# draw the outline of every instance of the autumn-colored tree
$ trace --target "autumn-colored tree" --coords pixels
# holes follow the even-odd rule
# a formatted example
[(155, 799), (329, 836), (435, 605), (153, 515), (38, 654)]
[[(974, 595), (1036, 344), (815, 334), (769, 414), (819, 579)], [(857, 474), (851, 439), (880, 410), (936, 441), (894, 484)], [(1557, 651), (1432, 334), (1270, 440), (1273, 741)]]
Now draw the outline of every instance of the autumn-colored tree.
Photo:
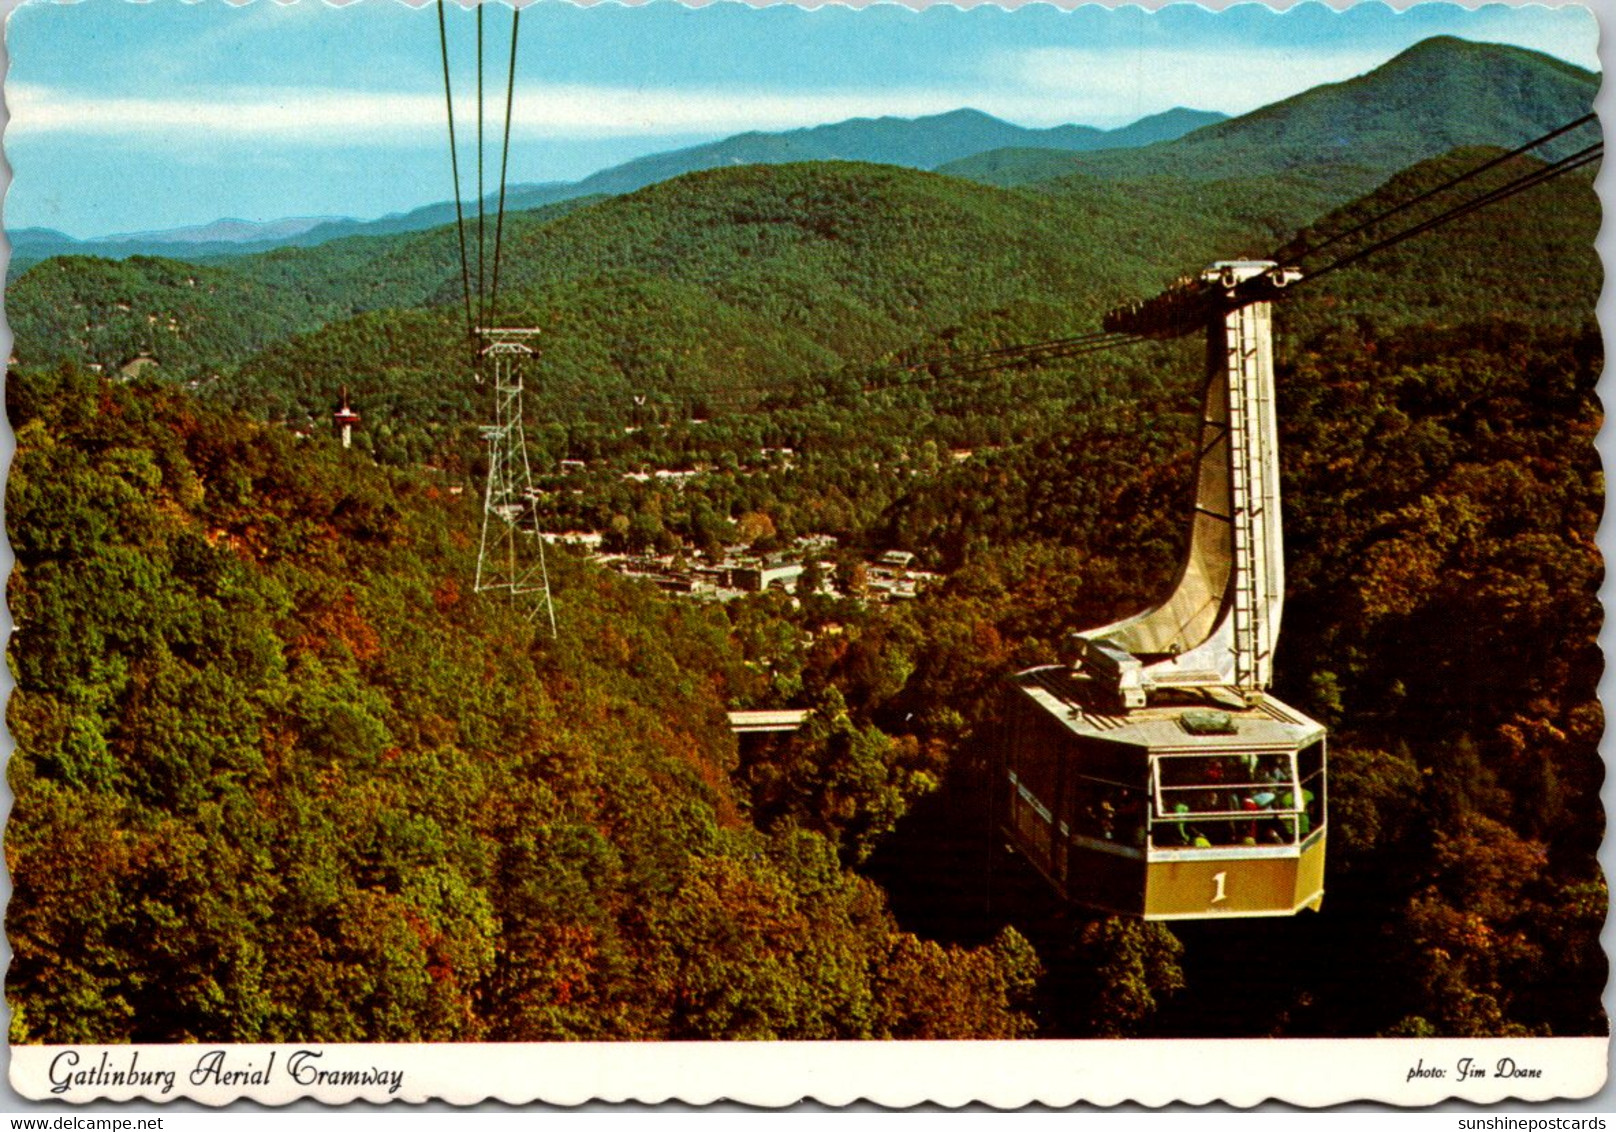
[(1179, 963), (1184, 947), (1164, 925), (1119, 917), (1110, 917), (1085, 924), (1076, 945), (1089, 968), (1090, 997), (1086, 1010), (1089, 1031), (1100, 1037), (1126, 1037), (1141, 1034), (1167, 998), (1185, 989), (1185, 981)]

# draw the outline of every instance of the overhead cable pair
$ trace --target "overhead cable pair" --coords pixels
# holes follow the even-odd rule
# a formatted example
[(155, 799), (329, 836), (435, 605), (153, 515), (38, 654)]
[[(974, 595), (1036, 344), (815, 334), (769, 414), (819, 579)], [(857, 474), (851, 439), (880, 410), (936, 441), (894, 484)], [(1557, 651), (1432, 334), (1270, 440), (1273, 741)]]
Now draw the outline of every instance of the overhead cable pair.
[(498, 324), (498, 304), (515, 73), (521, 10), (513, 7), (507, 80), (505, 91), (505, 108), (493, 253), (491, 286), (485, 266), (485, 203), (484, 171), (486, 148), (484, 140), (484, 29), (483, 6), (479, 4), (476, 11), (477, 143), (476, 299), (474, 316), (471, 263), (461, 185), (444, 0), (438, 0), (437, 9), (449, 135), (467, 335), (475, 351), (480, 343), (480, 330)]

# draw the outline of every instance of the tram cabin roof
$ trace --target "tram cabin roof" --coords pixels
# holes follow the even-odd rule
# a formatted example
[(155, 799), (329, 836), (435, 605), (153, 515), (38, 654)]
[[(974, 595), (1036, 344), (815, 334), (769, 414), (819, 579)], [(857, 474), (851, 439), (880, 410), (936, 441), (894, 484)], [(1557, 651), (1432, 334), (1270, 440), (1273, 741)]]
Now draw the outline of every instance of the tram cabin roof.
[(1140, 748), (1140, 754), (1293, 751), (1325, 737), (1325, 727), (1269, 695), (1250, 707), (1232, 707), (1190, 689), (1157, 691), (1147, 707), (1118, 710), (1091, 678), (1066, 666), (1055, 665), (1022, 671), (1011, 678), (1021, 691), (1075, 736)]

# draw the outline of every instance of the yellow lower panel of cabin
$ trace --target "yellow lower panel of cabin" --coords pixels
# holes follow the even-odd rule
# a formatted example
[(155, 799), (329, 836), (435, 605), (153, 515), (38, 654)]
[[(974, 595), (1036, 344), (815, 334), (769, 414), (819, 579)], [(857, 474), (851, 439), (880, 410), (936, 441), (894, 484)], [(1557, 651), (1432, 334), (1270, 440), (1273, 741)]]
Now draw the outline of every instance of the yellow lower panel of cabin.
[(1224, 916), (1290, 915), (1307, 906), (1317, 909), (1322, 900), (1325, 840), (1322, 834), (1304, 848), (1299, 857), (1266, 857), (1250, 859), (1178, 859), (1156, 857), (1147, 864), (1144, 916), (1149, 919), (1214, 918)]

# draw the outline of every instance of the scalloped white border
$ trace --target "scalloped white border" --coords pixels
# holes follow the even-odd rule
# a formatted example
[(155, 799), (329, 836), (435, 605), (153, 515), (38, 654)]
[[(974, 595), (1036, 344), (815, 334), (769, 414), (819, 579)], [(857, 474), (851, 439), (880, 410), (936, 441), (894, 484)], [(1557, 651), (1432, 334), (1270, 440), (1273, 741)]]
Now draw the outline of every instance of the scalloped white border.
[[(838, 1107), (868, 1098), (896, 1108), (931, 1103), (952, 1107), (978, 1102), (1003, 1107), (1026, 1105), (1213, 1103), (1248, 1107), (1272, 1100), (1313, 1108), (1363, 1100), (1418, 1108), (1451, 1099), (1484, 1104), (1510, 1099), (1544, 1101), (1592, 1096), (1606, 1083), (1607, 1039), (1358, 1039), (817, 1043), (748, 1042), (407, 1045), (277, 1045), (37, 1046), (12, 1049), (11, 1084), (32, 1100), (192, 1100), (212, 1107), (242, 1100), (280, 1106), (306, 1097), (325, 1104), (445, 1101), (454, 1104), (546, 1102), (570, 1107), (594, 1100), (707, 1104), (728, 1100), (769, 1107), (789, 1106), (806, 1098)], [(316, 1081), (315, 1071), (367, 1074), (375, 1084), (331, 1085)], [(131, 1067), (149, 1083), (139, 1086), (96, 1084)], [(1484, 1077), (1461, 1078), (1463, 1058)], [(243, 1075), (238, 1085), (218, 1082), (231, 1072)], [(72, 1074), (89, 1071), (89, 1083), (75, 1085)], [(1496, 1076), (1503, 1062), (1520, 1075)]]
[[(784, 1108), (808, 1100), (839, 1107), (865, 1101), (896, 1108), (930, 1103), (952, 1107), (981, 1103), (996, 1107), (1143, 1104), (1327, 1107), (1357, 1102), (1466, 1111), (1471, 1104), (1503, 1104), (1506, 1111), (1559, 1100), (1556, 1111), (1613, 1112), (1610, 1039), (1325, 1039), (846, 1043), (624, 1043), (405, 1045), (8, 1046), (8, 1096), (0, 1097), (0, 1111), (119, 1111), (154, 1110), (166, 1105), (292, 1104), (403, 1103), (585, 1105), (591, 1102), (704, 1105), (727, 1101)], [(791, 4), (806, 9), (896, 4), (912, 8), (1137, 6), (1156, 11), (1177, 0), (739, 0), (758, 8)], [(290, 1057), (302, 1050), (320, 1052), (318, 1064), (339, 1070), (375, 1068), (403, 1074), (398, 1087), (301, 1086), (286, 1073)], [(1602, 62), (1616, 55), (1604, 23), (1616, 15), (1616, 0), (1371, 0), (1400, 11), (1436, 1), (1470, 9), (1488, 6), (1586, 8), (1600, 21)], [(171, 1090), (79, 1085), (57, 1093), (69, 1051), (78, 1056), (74, 1069), (125, 1068), (174, 1073)], [(263, 1085), (224, 1085), (187, 1079), (210, 1051), (223, 1049), (229, 1070), (275, 1069)], [(1214, 11), (1252, 3), (1283, 11), (1310, 0), (1198, 0), (1198, 6)], [(1608, 285), (1598, 305), (1609, 358), (1616, 293)], [(1607, 423), (1597, 443), (1606, 468), (1616, 468), (1616, 430)], [(1494, 1072), (1501, 1059), (1544, 1072), (1541, 1078), (1498, 1078)], [(1605, 83), (1596, 104), (1604, 120), (1616, 122), (1616, 83)], [(0, 413), (0, 467), (8, 468), (15, 448), (9, 424)], [(1616, 561), (1616, 524), (1604, 522), (1598, 542), (1607, 562)], [(1601, 597), (1608, 608), (1616, 597), (1616, 570), (1609, 570)], [(1487, 1072), (1485, 1078), (1457, 1079), (1463, 1058)], [(0, 573), (10, 574), (10, 546), (0, 540)], [(1616, 801), (1616, 773), (1603, 791), (1607, 813)], [(1364, 0), (1313, 0), (1342, 11)], [(1442, 1069), (1443, 1078), (1409, 1077), (1410, 1069)], [(0, 803), (9, 816), (12, 792), (0, 779)], [(1616, 641), (1616, 619), (1608, 619), (1601, 645)], [(644, 0), (572, 0), (584, 6), (605, 2), (636, 6)], [(13, 742), (0, 723), (0, 752), (9, 757)], [(0, 350), (11, 350), (10, 328), (0, 324)], [(9, 672), (0, 666), (0, 695), (13, 688)], [(0, 871), (0, 899), (11, 893), (9, 872)], [(1605, 994), (1607, 1012), (1616, 1017), (1611, 982)], [(0, 190), (9, 186), (9, 165), (0, 165)], [(10, 963), (9, 942), (0, 937), (0, 959)], [(1602, 170), (1596, 187), (1608, 198), (1607, 173)], [(0, 19), (20, 2), (0, 0)], [(1609, 922), (1602, 941), (1609, 956), (1613, 933)], [(10, 631), (9, 612), (0, 608), (0, 628)], [(1610, 875), (1609, 843), (1599, 855)], [(1598, 243), (1603, 254), (1610, 239), (1608, 227)], [(699, 8), (716, 0), (683, 0)]]

